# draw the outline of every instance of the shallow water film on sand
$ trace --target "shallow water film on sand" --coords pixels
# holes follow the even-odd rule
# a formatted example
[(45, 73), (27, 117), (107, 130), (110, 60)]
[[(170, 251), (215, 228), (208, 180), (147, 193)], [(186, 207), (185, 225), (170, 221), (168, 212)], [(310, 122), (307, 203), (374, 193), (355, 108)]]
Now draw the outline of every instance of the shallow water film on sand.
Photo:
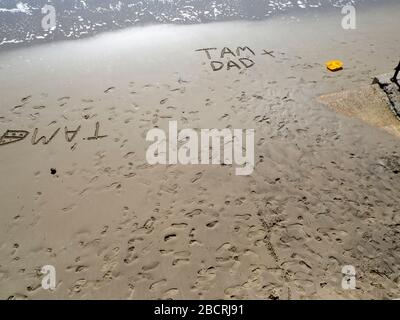
[[(399, 1), (319, 1), (313, 0), (239, 1), (0, 1), (0, 295), (1, 299), (124, 299), (222, 300), (369, 299), (383, 300), (400, 299), (400, 119), (400, 90)], [(238, 305), (211, 310), (246, 313)], [(161, 305), (153, 314), (166, 314), (168, 305)]]
[[(17, 0), (0, 0), (0, 47), (8, 47), (23, 43), (35, 43), (46, 42), (51, 40), (76, 39), (101, 32), (139, 25), (154, 23), (163, 23), (186, 24), (233, 20), (261, 20), (280, 13), (292, 13), (298, 10), (311, 10), (321, 8), (340, 8), (347, 4), (367, 5), (371, 3), (376, 3), (377, 0), (309, 0), (296, 1), (286, 0), (146, 0), (142, 1), (128, 0), (124, 1), (110, 0), (76, 0), (66, 1), (56, 0), (52, 1), (40, 0), (21, 1)], [(53, 28), (43, 28), (41, 21), (48, 13), (54, 13), (55, 21)]]

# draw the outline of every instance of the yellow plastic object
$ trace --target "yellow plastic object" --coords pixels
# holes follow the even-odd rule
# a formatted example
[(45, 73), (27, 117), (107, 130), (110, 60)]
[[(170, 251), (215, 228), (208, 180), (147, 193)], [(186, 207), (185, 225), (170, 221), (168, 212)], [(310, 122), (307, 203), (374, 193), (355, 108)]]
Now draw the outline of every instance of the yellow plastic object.
[(331, 71), (335, 72), (343, 69), (343, 65), (344, 65), (342, 61), (338, 60), (331, 60), (333, 61), (328, 61), (326, 64), (327, 68)]

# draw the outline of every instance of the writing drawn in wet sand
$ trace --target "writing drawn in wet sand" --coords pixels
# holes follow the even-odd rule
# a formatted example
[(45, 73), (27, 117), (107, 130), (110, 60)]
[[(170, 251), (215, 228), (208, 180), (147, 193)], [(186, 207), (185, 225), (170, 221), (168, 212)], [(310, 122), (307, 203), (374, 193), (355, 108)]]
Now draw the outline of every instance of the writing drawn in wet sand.
[[(256, 54), (254, 50), (247, 46), (242, 47), (238, 47), (234, 49), (228, 48), (230, 47), (225, 47), (220, 50), (217, 48), (205, 48), (194, 50), (197, 52), (204, 52), (204, 53), (210, 64), (211, 69), (214, 71), (237, 69), (236, 70), (248, 69), (254, 66), (255, 64), (254, 58)], [(261, 55), (268, 55), (273, 58), (275, 58), (272, 51), (263, 50), (263, 54), (262, 52)]]
[[(24, 140), (28, 136), (30, 132), (25, 130), (7, 130), (0, 138), (0, 146), (18, 142)], [(44, 146), (48, 144), (60, 133), (61, 126), (52, 132), (50, 136), (40, 135), (39, 133), (39, 129), (35, 128), (32, 133), (31, 142), (32, 145), (36, 145), (41, 142)], [(64, 134), (65, 140), (69, 143), (73, 142), (76, 138), (78, 134), (81, 129), (81, 124), (76, 129), (72, 130), (66, 126), (64, 128)], [(107, 135), (100, 135), (100, 123), (96, 121), (94, 133), (92, 136), (81, 138), (84, 140), (96, 140), (101, 139), (107, 137)], [(76, 146), (76, 142), (71, 148), (72, 149)]]

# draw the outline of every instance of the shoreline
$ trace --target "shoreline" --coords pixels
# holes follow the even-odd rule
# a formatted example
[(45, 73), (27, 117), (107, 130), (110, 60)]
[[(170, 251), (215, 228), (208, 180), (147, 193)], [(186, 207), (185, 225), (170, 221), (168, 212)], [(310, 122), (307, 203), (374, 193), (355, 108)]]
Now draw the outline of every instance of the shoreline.
[[(340, 14), (341, 6), (327, 5), (329, 6), (313, 7), (305, 9), (300, 7), (295, 9), (294, 8), (286, 9), (290, 11), (279, 11), (274, 13), (269, 16), (254, 19), (239, 17), (227, 17), (222, 20), (213, 20), (197, 22), (182, 22), (178, 23), (170, 22), (163, 22), (155, 23), (154, 21), (150, 22), (144, 22), (133, 25), (119, 26), (111, 26), (107, 29), (103, 30), (95, 30), (88, 34), (84, 33), (80, 35), (74, 35), (73, 33), (69, 36), (57, 34), (56, 38), (49, 39), (45, 38), (52, 35), (54, 32), (44, 34), (44, 39), (38, 39), (27, 42), (18, 39), (18, 43), (0, 43), (0, 51), (6, 51), (30, 48), (35, 46), (67, 41), (74, 41), (84, 39), (89, 39), (104, 34), (132, 29), (161, 26), (191, 26), (216, 23), (221, 23), (260, 22), (267, 21), (270, 19), (276, 19), (296, 17), (297, 19), (302, 18), (306, 18), (310, 16), (322, 16), (331, 15), (335, 10)], [(361, 3), (356, 5), (356, 9), (364, 11), (373, 9), (382, 6), (382, 2), (371, 2), (367, 4)], [(393, 0), (387, 0), (383, 5), (392, 6), (398, 4)]]

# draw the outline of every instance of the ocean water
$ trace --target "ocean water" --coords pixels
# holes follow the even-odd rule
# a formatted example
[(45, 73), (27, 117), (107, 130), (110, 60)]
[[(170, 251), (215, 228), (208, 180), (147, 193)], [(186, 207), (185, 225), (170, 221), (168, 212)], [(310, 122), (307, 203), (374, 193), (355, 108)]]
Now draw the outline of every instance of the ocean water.
[[(0, 48), (13, 47), (28, 44), (46, 42), (54, 40), (76, 39), (106, 31), (125, 28), (137, 25), (166, 23), (181, 24), (189, 24), (233, 20), (261, 20), (277, 14), (294, 14), (299, 11), (325, 10), (329, 8), (342, 7), (347, 4), (358, 6), (366, 6), (372, 3), (383, 3), (385, 0), (145, 0), (141, 1), (135, 0), (25, 0), (18, 1), (11, 0), (0, 0)], [(52, 11), (44, 6), (48, 4), (54, 8), (54, 16)]]

